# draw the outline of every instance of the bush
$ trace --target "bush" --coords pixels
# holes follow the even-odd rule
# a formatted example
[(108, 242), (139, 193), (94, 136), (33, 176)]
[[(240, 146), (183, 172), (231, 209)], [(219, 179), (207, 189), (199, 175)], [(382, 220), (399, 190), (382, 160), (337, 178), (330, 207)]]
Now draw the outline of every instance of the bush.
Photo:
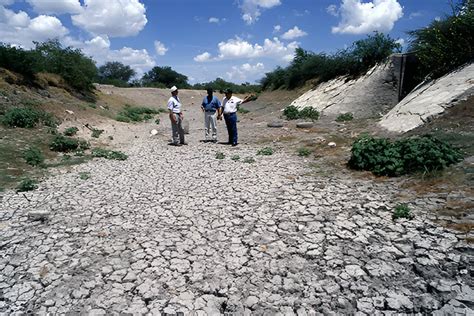
[(23, 180), (22, 180), (15, 190), (18, 192), (23, 192), (30, 191), (34, 190), (38, 188), (37, 181), (27, 178)]
[(410, 209), (407, 204), (400, 204), (396, 206), (392, 215), (392, 219), (395, 220), (400, 218), (404, 218), (411, 219), (414, 217), (411, 213)]
[(234, 161), (236, 161), (240, 160), (240, 156), (238, 155), (233, 155), (230, 159)]
[(336, 119), (337, 122), (344, 122), (353, 120), (353, 114), (349, 112), (349, 113), (340, 114)]
[(221, 159), (219, 160), (225, 159), (225, 154), (221, 152), (217, 152), (215, 155), (216, 160), (217, 159)]
[(91, 137), (95, 138), (99, 138), (100, 136), (100, 135), (105, 131), (101, 129), (97, 129), (93, 128), (92, 131)]
[(459, 151), (448, 144), (428, 135), (420, 137), (415, 137), (391, 142), (387, 139), (364, 136), (355, 141), (351, 149), (352, 154), (348, 164), (352, 168), (358, 170), (366, 170), (371, 171), (377, 175), (397, 176), (421, 171), (426, 172), (441, 170), (450, 165), (458, 162), (462, 160), (462, 155)]
[(4, 115), (2, 119), (2, 124), (11, 127), (28, 128), (32, 128), (41, 123), (46, 126), (51, 127), (56, 127), (58, 123), (57, 119), (49, 113), (39, 110), (26, 107), (28, 108), (12, 108), (7, 110)]
[(311, 150), (310, 149), (305, 147), (300, 147), (302, 148), (298, 148), (297, 152), (298, 156), (305, 157), (309, 156), (311, 154)]
[(44, 156), (39, 148), (33, 147), (29, 148), (23, 152), (23, 158), (26, 160), (27, 164), (34, 166), (38, 166), (42, 164), (45, 160)]
[(91, 176), (89, 172), (80, 172), (79, 174), (79, 178), (82, 180), (88, 180)]
[(66, 128), (63, 134), (66, 136), (73, 136), (80, 130), (76, 127), (68, 127), (70, 128)]
[(311, 107), (306, 107), (301, 110), (298, 110), (298, 108), (294, 106), (290, 105), (291, 106), (288, 106), (284, 109), (283, 114), (289, 120), (302, 119), (306, 119), (317, 120), (319, 117), (319, 112), (313, 108)]
[(139, 122), (153, 118), (152, 117), (152, 115), (159, 114), (159, 113), (164, 111), (165, 110), (161, 109), (158, 110), (146, 107), (136, 107), (128, 105), (126, 105), (122, 111), (117, 115), (116, 119), (117, 121), (126, 122)]
[(100, 148), (96, 148), (92, 150), (92, 156), (95, 157), (99, 157), (108, 159), (119, 160), (125, 160), (129, 157), (124, 153), (119, 151), (114, 151)]
[(75, 150), (78, 149), (80, 142), (76, 139), (75, 139), (61, 135), (57, 135), (50, 144), (50, 148), (52, 151), (61, 152), (70, 152)]
[(274, 151), (271, 147), (265, 147), (263, 148), (259, 150), (258, 149), (257, 155), (264, 155), (266, 156), (271, 155), (275, 152)]

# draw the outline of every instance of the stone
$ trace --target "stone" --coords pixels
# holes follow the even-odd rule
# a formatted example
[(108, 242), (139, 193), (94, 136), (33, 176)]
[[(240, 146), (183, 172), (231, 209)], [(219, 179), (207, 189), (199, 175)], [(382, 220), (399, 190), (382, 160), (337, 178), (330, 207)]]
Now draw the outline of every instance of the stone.
[(28, 214), (28, 218), (33, 221), (44, 221), (48, 219), (50, 215), (50, 212), (45, 210), (35, 210), (33, 211), (29, 211)]
[(362, 276), (366, 275), (365, 271), (359, 266), (357, 265), (348, 265), (345, 267), (345, 271), (351, 276), (356, 278)]
[(300, 122), (296, 124), (297, 129), (298, 128), (307, 129), (314, 127), (314, 123), (312, 122)]
[(274, 128), (279, 128), (284, 127), (284, 123), (280, 121), (274, 121), (267, 123), (267, 127)]
[(244, 304), (245, 307), (251, 308), (259, 302), (259, 298), (254, 296), (250, 296), (245, 299)]

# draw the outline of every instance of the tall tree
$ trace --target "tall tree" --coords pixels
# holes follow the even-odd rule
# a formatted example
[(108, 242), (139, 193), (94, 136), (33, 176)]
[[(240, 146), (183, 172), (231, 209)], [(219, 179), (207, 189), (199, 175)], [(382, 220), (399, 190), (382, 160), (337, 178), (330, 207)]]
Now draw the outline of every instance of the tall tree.
[(167, 87), (176, 86), (179, 88), (185, 88), (189, 87), (188, 81), (188, 77), (173, 70), (171, 67), (167, 66), (161, 67), (157, 66), (153, 68), (142, 77), (142, 81), (145, 86), (162, 86)]
[(126, 82), (128, 82), (136, 73), (131, 67), (122, 63), (117, 61), (108, 62), (99, 68), (99, 78), (102, 80), (120, 80)]

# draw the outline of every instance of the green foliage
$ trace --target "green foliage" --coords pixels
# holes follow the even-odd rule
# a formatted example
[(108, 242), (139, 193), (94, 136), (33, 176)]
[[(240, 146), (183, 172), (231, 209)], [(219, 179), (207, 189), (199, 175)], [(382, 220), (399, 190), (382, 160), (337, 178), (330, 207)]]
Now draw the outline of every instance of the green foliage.
[(80, 130), (76, 127), (68, 127), (70, 128), (66, 128), (63, 134), (66, 136), (72, 136), (76, 135), (76, 133)]
[(239, 85), (231, 82), (228, 82), (221, 78), (218, 78), (213, 81), (204, 83), (198, 83), (193, 85), (192, 88), (196, 90), (205, 90), (208, 88), (210, 88), (221, 93), (227, 89), (231, 89), (234, 93), (241, 94), (249, 93), (253, 92), (257, 92), (257, 93), (261, 91), (261, 85), (253, 85), (247, 82)]
[(317, 78), (320, 82), (328, 81), (336, 77), (348, 75), (354, 77), (361, 75), (378, 63), (384, 60), (391, 54), (396, 51), (400, 51), (401, 47), (395, 40), (386, 35), (377, 32), (364, 39), (354, 42), (350, 48), (338, 52), (332, 55), (321, 53), (318, 54), (307, 51), (301, 48), (295, 49), (295, 57), (291, 64), (285, 68), (278, 67), (273, 71), (265, 74), (265, 77), (260, 82), (263, 90), (288, 89), (292, 89), (303, 86), (306, 81)]
[(429, 26), (412, 31), (407, 33), (411, 36), (410, 43), (410, 50), (414, 51), (420, 61), (421, 65), (418, 71), (418, 78), (420, 82), (424, 77), (429, 76), (433, 78), (437, 78), (466, 63), (474, 61), (474, 6), (472, 0), (466, 0), (459, 3), (460, 4), (454, 11), (452, 15), (439, 20), (434, 20)]
[(125, 160), (129, 157), (124, 153), (119, 151), (114, 151), (101, 148), (94, 148), (92, 151), (92, 156), (95, 157), (99, 157), (108, 159), (119, 160)]
[(236, 161), (240, 160), (240, 156), (238, 155), (233, 155), (230, 159), (234, 161)]
[(46, 126), (51, 127), (56, 127), (58, 123), (57, 119), (51, 114), (40, 110), (27, 107), (28, 108), (11, 108), (6, 111), (1, 121), (5, 125), (11, 127), (28, 128), (32, 128), (41, 123)]
[(298, 156), (305, 157), (309, 156), (311, 154), (311, 150), (309, 148), (305, 147), (300, 147), (302, 148), (298, 148), (297, 152)]
[(79, 140), (75, 139), (61, 135), (57, 135), (50, 144), (50, 148), (52, 151), (61, 152), (70, 152), (75, 150), (78, 149), (79, 145)]
[(284, 109), (283, 114), (288, 120), (302, 119), (306, 119), (317, 120), (319, 117), (319, 112), (313, 108), (311, 107), (307, 107), (300, 110), (299, 111), (297, 107), (291, 105), (289, 106), (288, 106)]
[(450, 165), (458, 162), (462, 160), (462, 155), (459, 151), (448, 144), (428, 135), (424, 135), (426, 136), (403, 139), (392, 142), (387, 139), (364, 136), (355, 141), (352, 147), (352, 154), (348, 164), (352, 168), (358, 170), (368, 170), (377, 175), (397, 176), (417, 172), (423, 172), (441, 170)]
[(257, 155), (263, 155), (268, 156), (273, 154), (274, 152), (273, 148), (269, 147), (265, 147), (257, 151)]
[(83, 151), (89, 149), (90, 149), (90, 143), (85, 140), (78, 140), (78, 146), (79, 150)]
[(245, 163), (254, 163), (256, 162), (254, 158), (252, 157), (247, 157), (242, 161)]
[(91, 176), (89, 172), (80, 172), (79, 174), (79, 178), (82, 180), (86, 180), (90, 179)]
[(353, 114), (349, 112), (348, 113), (344, 113), (339, 115), (336, 119), (337, 122), (344, 122), (353, 120)]
[(159, 125), (160, 124), (160, 120), (158, 117), (155, 121), (155, 124)]
[(45, 158), (40, 149), (36, 147), (29, 147), (28, 149), (23, 152), (23, 157), (29, 165), (36, 166), (42, 165), (45, 159)]
[(99, 67), (98, 71), (99, 83), (110, 84), (117, 86), (128, 86), (127, 82), (133, 77), (136, 73), (131, 67), (120, 62), (115, 61), (113, 62), (108, 62), (100, 67)]
[(250, 112), (250, 111), (246, 109), (241, 106), (239, 106), (237, 110), (238, 110), (238, 113), (245, 114)]
[(156, 66), (153, 68), (143, 76), (141, 81), (144, 86), (159, 87), (165, 87), (169, 88), (173, 86), (177, 86), (180, 89), (191, 87), (188, 83), (188, 77), (175, 71), (169, 66), (160, 67)]
[(128, 105), (126, 105), (122, 111), (117, 115), (116, 119), (117, 121), (126, 122), (140, 122), (152, 118), (152, 115), (158, 114), (164, 110), (160, 109), (158, 110), (146, 107), (136, 107)]
[(101, 129), (97, 129), (93, 128), (92, 131), (91, 137), (95, 138), (99, 138), (99, 136), (105, 131)]
[(392, 219), (395, 220), (400, 218), (404, 218), (411, 219), (414, 217), (411, 213), (410, 209), (407, 204), (400, 204), (396, 206), (392, 215)]
[(17, 192), (22, 192), (31, 191), (37, 189), (38, 187), (37, 181), (36, 181), (32, 179), (26, 178), (27, 179), (23, 179), (19, 184), (16, 189)]
[(216, 159), (221, 159), (219, 160), (225, 159), (225, 154), (221, 152), (217, 152), (215, 156)]

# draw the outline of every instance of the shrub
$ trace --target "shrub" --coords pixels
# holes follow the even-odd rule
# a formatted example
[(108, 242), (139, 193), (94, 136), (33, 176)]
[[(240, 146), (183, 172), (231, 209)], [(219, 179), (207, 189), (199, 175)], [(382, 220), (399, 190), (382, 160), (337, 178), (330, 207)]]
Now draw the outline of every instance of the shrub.
[(298, 108), (292, 105), (290, 105), (285, 108), (283, 112), (284, 116), (289, 120), (302, 119), (306, 119), (317, 120), (319, 117), (319, 112), (312, 107), (306, 107), (301, 110), (298, 110)]
[(32, 128), (39, 124), (40, 122), (44, 125), (50, 127), (56, 127), (58, 123), (57, 119), (51, 114), (43, 111), (27, 107), (25, 108), (12, 108), (7, 110), (4, 115), (2, 121), (3, 124), (10, 127), (28, 128)]
[(297, 152), (298, 156), (305, 157), (309, 156), (311, 154), (311, 150), (309, 148), (305, 147), (300, 147), (302, 148), (298, 148)]
[(350, 113), (344, 113), (339, 115), (336, 119), (337, 122), (342, 122), (351, 121), (353, 118), (353, 114), (349, 112)]
[(108, 159), (119, 160), (125, 160), (129, 157), (124, 153), (119, 151), (114, 151), (101, 148), (94, 148), (92, 151), (92, 156), (95, 157), (100, 157)]
[(221, 152), (217, 152), (215, 156), (216, 159), (225, 159), (225, 154)]
[(259, 150), (258, 149), (257, 155), (264, 155), (266, 156), (271, 155), (275, 152), (274, 151), (271, 147), (265, 147), (263, 148)]
[(85, 140), (79, 140), (78, 143), (79, 143), (78, 146), (79, 150), (83, 151), (89, 149), (90, 149), (90, 143)]
[(160, 124), (160, 120), (158, 117), (155, 121), (155, 124), (159, 125)]
[(26, 160), (27, 164), (34, 166), (38, 166), (42, 164), (45, 160), (44, 156), (39, 148), (33, 147), (29, 148), (23, 152), (23, 158)]
[(38, 188), (37, 181), (36, 181), (32, 179), (26, 178), (27, 179), (23, 179), (17, 187), (16, 190), (18, 192), (24, 192), (34, 190)]
[(105, 131), (101, 129), (97, 129), (93, 128), (92, 131), (92, 133), (91, 137), (95, 138), (99, 138), (99, 136)]
[(458, 162), (462, 160), (462, 153), (448, 144), (426, 134), (425, 136), (399, 140), (392, 142), (387, 139), (364, 136), (355, 141), (352, 147), (352, 153), (348, 165), (352, 168), (358, 170), (366, 170), (371, 171), (377, 175), (397, 176), (421, 171), (426, 172), (440, 170), (450, 165)]
[(404, 218), (411, 219), (414, 217), (411, 213), (410, 209), (407, 204), (400, 204), (396, 206), (392, 215), (392, 219), (395, 220), (400, 218)]
[(68, 127), (70, 128), (66, 128), (63, 134), (66, 136), (73, 136), (80, 130), (76, 127)]
[(233, 155), (230, 159), (234, 161), (236, 161), (240, 160), (240, 156), (238, 155)]
[(132, 121), (135, 122), (139, 122), (150, 119), (153, 117), (152, 115), (158, 114), (163, 111), (162, 109), (158, 110), (146, 107), (136, 107), (128, 105), (126, 105), (122, 111), (117, 115), (116, 120), (124, 122), (128, 122)]
[(241, 106), (239, 106), (238, 109), (238, 113), (245, 114), (250, 112), (250, 111), (246, 109)]
[(82, 180), (88, 180), (91, 176), (89, 172), (80, 172), (79, 174), (79, 178)]
[(68, 152), (76, 150), (79, 146), (79, 140), (75, 139), (61, 135), (57, 135), (50, 144), (50, 148), (52, 151), (61, 152)]

